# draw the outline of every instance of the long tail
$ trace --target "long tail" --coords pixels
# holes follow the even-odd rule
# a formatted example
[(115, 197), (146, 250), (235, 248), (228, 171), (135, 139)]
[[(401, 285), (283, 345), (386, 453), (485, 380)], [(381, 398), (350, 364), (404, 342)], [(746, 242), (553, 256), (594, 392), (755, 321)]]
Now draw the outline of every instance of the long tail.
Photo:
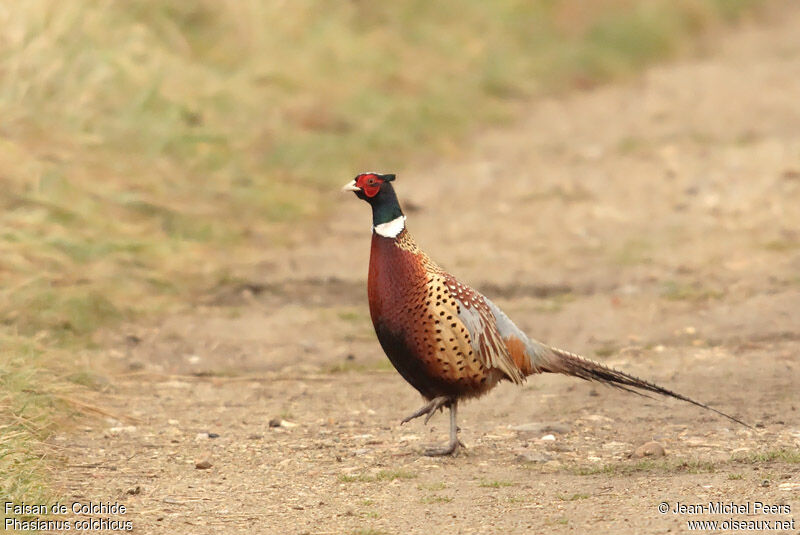
[(732, 421), (752, 429), (750, 425), (736, 418), (714, 408), (664, 388), (658, 385), (643, 380), (572, 353), (556, 348), (550, 348), (549, 354), (536, 363), (536, 368), (540, 371), (569, 375), (590, 381), (597, 381), (635, 394), (644, 395), (641, 391), (651, 392), (678, 399), (695, 405), (718, 414)]

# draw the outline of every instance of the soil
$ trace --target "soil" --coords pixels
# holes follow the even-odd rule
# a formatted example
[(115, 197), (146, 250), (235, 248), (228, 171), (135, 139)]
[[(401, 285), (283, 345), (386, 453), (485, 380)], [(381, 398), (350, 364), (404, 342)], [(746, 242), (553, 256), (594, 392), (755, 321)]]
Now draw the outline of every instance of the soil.
[[(149, 327), (136, 324), (107, 335), (95, 366), (108, 373), (109, 387), (84, 401), (107, 410), (111, 416), (83, 422), (52, 440), (65, 466), (55, 477), (68, 501), (125, 503), (135, 533), (374, 533), (684, 533), (689, 519), (796, 520), (791, 534), (800, 530), (800, 160), (800, 6), (787, 3), (778, 17), (742, 26), (711, 41), (699, 57), (653, 68), (628, 82), (539, 100), (526, 107), (514, 125), (483, 132), (444, 159), (398, 171), (396, 186), (418, 244), (447, 269), (487, 294), (533, 337), (604, 362), (711, 405), (753, 424), (752, 430), (678, 400), (640, 397), (562, 376), (534, 376), (522, 387), (504, 384), (458, 411), (465, 452), (454, 458), (422, 457), (423, 447), (447, 441), (447, 416), (399, 425), (400, 418), (418, 408), (423, 401), (388, 364), (370, 330), (365, 289), (370, 223), (367, 205), (339, 192), (334, 216), (314, 226), (294, 229), (286, 239), (294, 246), (269, 248), (244, 282), (213, 290), (195, 307)], [(788, 504), (791, 514), (660, 514), (658, 504), (718, 502)], [(665, 457), (637, 459), (633, 451), (652, 440), (664, 447)]]

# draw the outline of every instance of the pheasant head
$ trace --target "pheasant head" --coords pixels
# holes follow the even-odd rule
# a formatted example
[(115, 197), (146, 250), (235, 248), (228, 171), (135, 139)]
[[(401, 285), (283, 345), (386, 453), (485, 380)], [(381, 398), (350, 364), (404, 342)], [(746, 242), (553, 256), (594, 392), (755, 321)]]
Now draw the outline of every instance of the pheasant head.
[(405, 217), (401, 209), (391, 182), (395, 179), (395, 174), (380, 174), (371, 172), (360, 174), (342, 188), (342, 191), (353, 191), (357, 197), (369, 203), (372, 209), (373, 221), (373, 227), (376, 233), (386, 237), (396, 237), (405, 227)]

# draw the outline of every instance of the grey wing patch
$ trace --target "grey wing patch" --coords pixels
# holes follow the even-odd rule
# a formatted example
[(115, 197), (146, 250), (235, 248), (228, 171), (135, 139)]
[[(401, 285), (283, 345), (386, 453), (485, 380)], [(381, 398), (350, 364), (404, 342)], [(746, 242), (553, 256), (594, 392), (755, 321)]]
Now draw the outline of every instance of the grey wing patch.
[[(493, 309), (500, 311), (497, 307), (482, 295), (473, 289), (459, 283), (454, 279), (449, 279), (447, 283), (448, 289), (459, 304), (457, 315), (467, 329), (470, 335), (470, 343), (475, 353), (487, 368), (499, 370), (513, 382), (518, 384), (524, 382), (524, 376), (511, 357), (499, 329), (498, 318)], [(502, 318), (513, 326), (507, 316), (500, 312)]]
[(489, 299), (484, 296), (484, 300), (495, 317), (498, 331), (503, 339), (508, 339), (513, 336), (524, 343), (526, 352), (530, 360), (532, 373), (541, 373), (540, 365), (547, 361), (547, 357), (551, 352), (551, 348), (535, 340), (529, 338), (522, 330), (518, 328), (508, 316), (496, 305)]

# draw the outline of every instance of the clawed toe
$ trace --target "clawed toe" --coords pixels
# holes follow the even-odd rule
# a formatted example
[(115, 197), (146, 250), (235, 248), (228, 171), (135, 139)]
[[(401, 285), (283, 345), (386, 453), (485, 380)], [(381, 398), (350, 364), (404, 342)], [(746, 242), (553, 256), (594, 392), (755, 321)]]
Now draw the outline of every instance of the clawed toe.
[(432, 457), (439, 456), (457, 456), (461, 448), (465, 448), (464, 444), (459, 440), (455, 441), (457, 442), (452, 443), (445, 447), (438, 447), (440, 448), (433, 447), (425, 449), (423, 452), (424, 455)]
[(430, 457), (445, 456), (457, 456), (457, 448), (453, 449), (453, 448), (446, 447), (444, 448), (429, 448), (424, 450), (423, 454)]
[(450, 403), (449, 399), (445, 397), (438, 397), (435, 398), (418, 410), (411, 414), (401, 420), (401, 425), (424, 415), (426, 416), (424, 422), (426, 425), (435, 412)]

